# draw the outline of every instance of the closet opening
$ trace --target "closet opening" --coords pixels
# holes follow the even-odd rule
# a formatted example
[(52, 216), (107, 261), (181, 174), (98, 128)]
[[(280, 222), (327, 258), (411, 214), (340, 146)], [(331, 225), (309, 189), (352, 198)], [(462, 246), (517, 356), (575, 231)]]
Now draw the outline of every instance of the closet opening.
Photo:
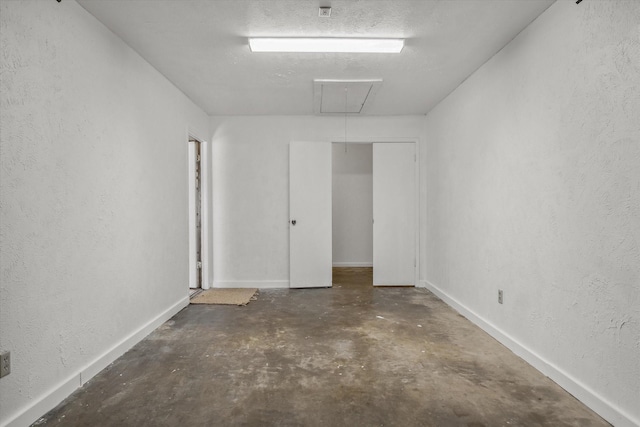
[(373, 287), (373, 143), (332, 143), (332, 263), (333, 283), (340, 285)]
[(332, 143), (332, 272), (334, 284), (348, 283), (352, 286), (415, 286), (417, 271), (417, 247), (418, 243), (417, 226), (417, 159), (416, 144), (412, 142), (352, 142), (352, 143)]

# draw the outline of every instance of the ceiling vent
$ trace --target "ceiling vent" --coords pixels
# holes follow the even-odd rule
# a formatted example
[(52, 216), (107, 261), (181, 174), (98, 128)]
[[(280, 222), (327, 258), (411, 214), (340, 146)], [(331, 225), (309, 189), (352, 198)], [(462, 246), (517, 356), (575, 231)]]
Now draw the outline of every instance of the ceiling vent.
[(320, 7), (319, 8), (319, 17), (330, 17), (331, 15), (331, 7), (326, 6), (322, 6)]
[(369, 80), (314, 80), (314, 114), (362, 114), (367, 112), (371, 105), (379, 88), (382, 83), (382, 79), (373, 79)]

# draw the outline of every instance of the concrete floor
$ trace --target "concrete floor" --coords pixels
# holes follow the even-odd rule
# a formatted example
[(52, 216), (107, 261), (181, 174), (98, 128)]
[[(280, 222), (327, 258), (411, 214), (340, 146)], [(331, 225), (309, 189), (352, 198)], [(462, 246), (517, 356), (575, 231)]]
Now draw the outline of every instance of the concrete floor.
[(208, 425), (261, 426), (265, 425), (296, 426), (605, 426), (609, 424), (426, 290), (413, 288), (372, 288), (371, 269), (335, 269), (333, 289), (287, 290), (262, 290), (257, 300), (244, 307), (193, 305), (180, 312), (36, 423), (40, 425), (125, 426), (193, 426)]

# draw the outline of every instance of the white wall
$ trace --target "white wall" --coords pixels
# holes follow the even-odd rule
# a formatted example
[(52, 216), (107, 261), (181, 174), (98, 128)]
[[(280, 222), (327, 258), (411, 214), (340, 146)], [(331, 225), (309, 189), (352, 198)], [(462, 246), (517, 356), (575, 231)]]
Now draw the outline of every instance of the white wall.
[(333, 266), (372, 266), (373, 260), (373, 203), (372, 144), (348, 144), (338, 143), (333, 145), (332, 166), (333, 258)]
[(0, 381), (0, 424), (28, 425), (156, 326), (187, 303), (187, 127), (206, 138), (210, 118), (127, 46), (74, 1), (1, 1), (0, 6), (0, 184), (0, 267), (0, 349), (12, 351), (12, 373)]
[[(640, 1), (585, 1), (578, 5), (572, 0), (560, 0), (426, 116), (427, 201), (426, 272), (427, 284), (617, 426), (640, 425), (640, 95)], [(504, 306), (497, 303), (497, 289), (504, 289)]]
[[(293, 140), (328, 141), (344, 141), (344, 117), (294, 116), (231, 116), (227, 117), (213, 117), (211, 123), (212, 139), (214, 286), (234, 286), (287, 287), (289, 278), (289, 232), (288, 199), (289, 195), (288, 144)], [(374, 141), (421, 140), (424, 124), (424, 116), (407, 116), (371, 117), (348, 117), (347, 139), (351, 141)]]

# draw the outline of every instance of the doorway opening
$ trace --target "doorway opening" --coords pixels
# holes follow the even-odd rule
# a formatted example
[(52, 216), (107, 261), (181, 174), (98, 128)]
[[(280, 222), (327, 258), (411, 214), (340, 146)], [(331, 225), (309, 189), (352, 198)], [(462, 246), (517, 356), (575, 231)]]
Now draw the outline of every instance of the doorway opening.
[(355, 285), (369, 287), (373, 286), (373, 143), (333, 143), (332, 148), (332, 249), (333, 283), (338, 284), (349, 283), (351, 287)]
[(343, 280), (363, 286), (415, 286), (417, 271), (417, 163), (416, 144), (412, 142), (375, 142), (345, 143), (332, 143), (332, 262), (334, 281)]
[[(417, 146), (416, 142), (357, 142), (347, 144), (303, 141), (292, 141), (289, 146), (289, 240), (290, 288), (332, 287), (333, 268), (372, 268), (373, 286), (415, 286), (417, 279), (417, 259), (419, 238), (417, 230), (418, 186)], [(364, 184), (371, 189), (358, 193), (348, 192), (341, 197), (341, 190), (349, 186), (333, 176), (334, 156), (347, 156), (346, 168), (342, 170), (349, 181)], [(356, 180), (352, 179), (348, 158), (350, 150), (367, 152), (367, 160), (357, 159)], [(359, 244), (362, 256), (352, 255), (340, 256), (340, 250), (353, 243)], [(360, 211), (351, 225), (337, 216), (343, 211), (349, 214)], [(356, 201), (361, 195), (364, 202), (360, 208), (344, 207), (344, 202)], [(352, 232), (365, 232), (370, 238), (364, 239), (353, 237)], [(340, 170), (341, 159), (336, 159), (336, 175)]]
[(188, 141), (189, 202), (189, 296), (194, 296), (202, 290), (209, 288), (208, 267), (209, 240), (208, 235), (208, 191), (207, 178), (208, 174), (207, 161), (207, 143), (189, 134)]

